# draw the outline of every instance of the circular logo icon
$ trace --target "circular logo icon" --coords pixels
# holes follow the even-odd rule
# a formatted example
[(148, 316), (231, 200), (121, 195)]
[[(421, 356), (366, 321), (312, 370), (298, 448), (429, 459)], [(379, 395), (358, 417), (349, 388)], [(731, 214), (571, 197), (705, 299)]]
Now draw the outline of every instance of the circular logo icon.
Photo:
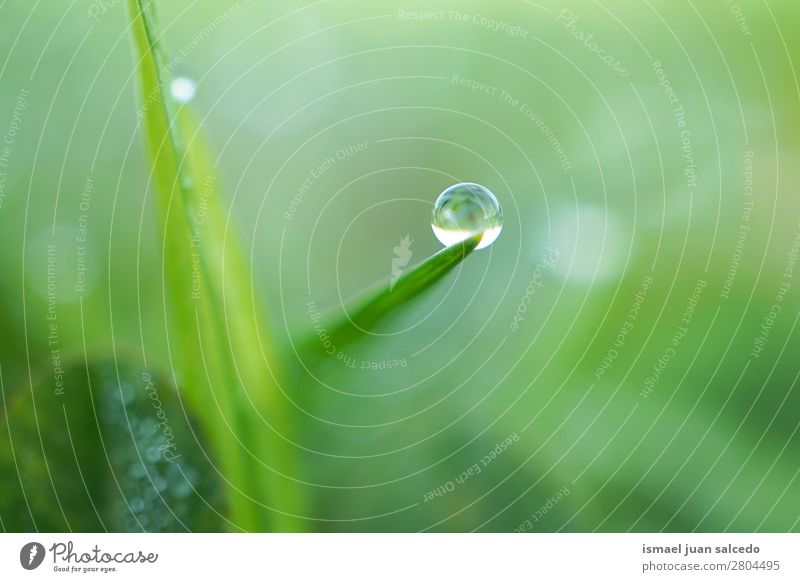
[(32, 570), (41, 565), (45, 557), (45, 549), (43, 545), (37, 542), (30, 542), (23, 546), (20, 552), (20, 562), (23, 568), (27, 570)]

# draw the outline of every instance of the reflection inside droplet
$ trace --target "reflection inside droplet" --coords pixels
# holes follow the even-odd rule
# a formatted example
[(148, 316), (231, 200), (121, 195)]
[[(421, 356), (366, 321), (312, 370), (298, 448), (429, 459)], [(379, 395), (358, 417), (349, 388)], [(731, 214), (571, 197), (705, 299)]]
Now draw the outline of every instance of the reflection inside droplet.
[(493, 243), (499, 235), (502, 228), (503, 219), (501, 207), (495, 196), (486, 188), (476, 183), (460, 183), (446, 189), (437, 199), (434, 206), (432, 218), (432, 229), (438, 240), (446, 246), (451, 246), (479, 233), (484, 234), (476, 249), (482, 249)]

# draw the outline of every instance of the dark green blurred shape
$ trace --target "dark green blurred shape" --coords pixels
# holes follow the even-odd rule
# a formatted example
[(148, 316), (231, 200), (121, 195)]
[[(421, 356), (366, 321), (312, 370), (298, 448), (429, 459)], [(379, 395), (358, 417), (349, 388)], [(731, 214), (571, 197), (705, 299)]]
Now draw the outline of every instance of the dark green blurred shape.
[(225, 527), (220, 480), (213, 462), (208, 455), (197, 428), (188, 418), (174, 388), (157, 377), (153, 372), (126, 364), (107, 361), (86, 366), (74, 365), (64, 369), (64, 394), (55, 394), (44, 378), (31, 387), (17, 389), (7, 403), (0, 441), (0, 472), (3, 494), (0, 500), (0, 519), (6, 531), (90, 532), (113, 531), (217, 531)]

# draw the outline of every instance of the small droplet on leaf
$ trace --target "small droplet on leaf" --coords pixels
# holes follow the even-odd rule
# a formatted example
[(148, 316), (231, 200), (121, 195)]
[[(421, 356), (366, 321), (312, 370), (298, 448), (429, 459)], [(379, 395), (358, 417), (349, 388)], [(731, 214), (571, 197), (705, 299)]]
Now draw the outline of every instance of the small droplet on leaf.
[(476, 183), (459, 183), (448, 188), (440, 194), (435, 203), (432, 218), (432, 228), (435, 235), (440, 242), (448, 247), (457, 244), (478, 233), (483, 233), (482, 239), (475, 249), (482, 249), (493, 243), (501, 232), (503, 220), (501, 207), (495, 196), (486, 188)]
[(178, 102), (183, 104), (189, 102), (194, 97), (197, 86), (194, 80), (187, 77), (177, 77), (170, 82), (170, 92), (173, 98)]

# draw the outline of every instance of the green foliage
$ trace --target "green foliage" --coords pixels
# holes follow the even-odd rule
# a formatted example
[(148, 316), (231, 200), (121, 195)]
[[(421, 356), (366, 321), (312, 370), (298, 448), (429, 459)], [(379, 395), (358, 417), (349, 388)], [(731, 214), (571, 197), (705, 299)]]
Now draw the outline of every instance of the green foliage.
[(303, 526), (295, 517), (303, 512), (300, 491), (291, 478), (295, 471), (285, 435), (291, 430), (280, 385), (282, 372), (256, 299), (253, 295), (245, 261), (216, 186), (216, 169), (202, 142), (199, 131), (187, 107), (179, 107), (169, 93), (168, 60), (156, 33), (151, 3), (133, 0), (129, 1), (140, 74), (144, 127), (152, 164), (151, 182), (158, 202), (169, 303), (172, 319), (170, 338), (179, 384), (192, 406), (207, 427), (227, 481), (233, 524), (245, 530), (297, 530)]
[[(0, 84), (4, 133), (16, 130), (0, 176), (0, 238), (3, 242), (0, 317), (0, 374), (14, 449), (2, 424), (1, 528), (25, 530), (44, 529), (101, 529), (86, 488), (108, 527), (128, 527), (112, 469), (119, 475), (138, 449), (106, 459), (90, 400), (71, 400), (86, 388), (85, 371), (67, 369), (70, 393), (64, 395), (75, 451), (69, 444), (50, 369), (55, 347), (67, 358), (85, 352), (94, 375), (99, 352), (146, 353), (149, 368), (172, 385), (205, 438), (204, 493), (190, 499), (204, 512), (206, 498), (225, 518), (183, 520), (193, 528), (353, 531), (511, 531), (529, 518), (537, 531), (786, 531), (800, 528), (797, 361), (798, 272), (783, 296), (796, 234), (799, 199), (787, 191), (798, 149), (797, 4), (774, 2), (734, 16), (725, 3), (665, 3), (620, 5), (613, 18), (598, 2), (575, 2), (576, 23), (525, 3), (484, 5), (482, 15), (520, 25), (527, 40), (480, 26), (398, 19), (405, 3), (389, 3), (366, 15), (363, 3), (316, 3), (295, 11), (280, 3), (162, 3), (164, 38), (138, 14), (144, 2), (114, 4), (96, 20), (59, 2), (42, 11), (25, 2), (5, 3), (0, 25), (8, 59)], [(318, 321), (335, 334), (342, 359), (283, 351), (284, 344), (318, 324), (304, 303), (360, 290), (388, 270), (390, 245), (407, 234), (420, 249), (434, 248), (424, 208), (436, 191), (462, 178), (492, 185), (506, 204), (506, 230), (492, 249), (478, 253), (426, 297), (382, 305), (371, 292), (346, 311), (364, 328), (385, 314), (400, 315), (365, 336), (340, 313)], [(199, 73), (197, 99), (224, 154), (225, 177), (210, 160), (189, 110), (162, 92), (180, 58), (182, 74)], [(448, 495), (425, 501), (425, 495), (465, 472), (515, 430), (521, 441)], [(699, 278), (709, 284), (669, 366), (661, 368)], [(624, 79), (576, 39), (577, 32), (592, 36), (630, 71)], [(257, 256), (243, 267), (231, 215), (237, 215)], [(780, 289), (783, 299), (762, 354), (750, 357)], [(46, 244), (57, 243), (56, 293), (48, 295)], [(143, 133), (156, 162), (143, 172), (133, 133)], [(565, 486), (571, 493), (535, 522), (536, 513)], [(87, 267), (85, 293), (72, 292), (80, 258)], [(554, 269), (539, 262), (547, 246), (561, 253)], [(691, 167), (675, 112), (691, 134)], [(237, 184), (236, 203), (228, 205), (219, 184)], [(86, 227), (85, 257), (79, 257), (74, 229)], [(357, 142), (366, 148), (341, 160), (334, 153)], [(58, 345), (51, 345), (50, 310), (57, 311)], [(643, 382), (659, 372), (657, 389), (644, 398)], [(141, 85), (130, 91), (133, 64), (142, 67)], [(191, 236), (201, 213), (200, 243), (194, 256)], [(135, 439), (123, 427), (105, 443)], [(134, 59), (124, 41), (132, 31), (137, 43)], [(465, 11), (464, 4), (450, 0), (438, 8)], [(112, 393), (129, 374), (109, 378)], [(283, 312), (260, 309), (266, 299)], [(661, 85), (661, 66), (674, 94)]]
[(0, 422), (0, 517), (6, 531), (217, 531), (225, 527), (221, 480), (199, 426), (192, 421), (173, 386), (163, 381), (155, 372), (118, 361), (102, 361), (89, 365), (72, 365), (63, 370), (64, 393), (53, 393), (52, 378), (46, 375), (17, 392), (9, 402), (4, 400), (6, 413)]
[[(327, 326), (331, 340), (338, 345), (343, 345), (360, 339), (380, 321), (395, 311), (411, 304), (412, 300), (430, 288), (472, 253), (481, 240), (482, 234), (477, 234), (456, 245), (441, 250), (401, 276), (392, 284), (381, 283), (374, 288), (363, 293), (344, 314), (330, 316), (331, 321)], [(320, 353), (320, 343), (317, 336), (305, 341), (304, 347), (311, 353)]]

